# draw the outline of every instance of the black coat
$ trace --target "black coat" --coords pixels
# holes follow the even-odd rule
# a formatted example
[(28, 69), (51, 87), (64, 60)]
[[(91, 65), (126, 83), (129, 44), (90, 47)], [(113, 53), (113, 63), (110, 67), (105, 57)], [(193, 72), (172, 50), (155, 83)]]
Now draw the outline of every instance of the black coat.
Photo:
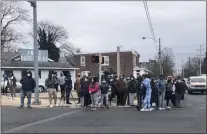
[(20, 81), (20, 82), (22, 85), (22, 90), (25, 91), (32, 91), (33, 92), (36, 86), (36, 83), (34, 79), (30, 76), (31, 77), (25, 76), (27, 77), (23, 77)]
[(66, 90), (69, 89), (71, 90), (73, 88), (73, 84), (71, 78), (66, 76), (65, 79), (65, 84)]
[(81, 81), (81, 87), (80, 92), (81, 96), (83, 96), (89, 94), (89, 87), (90, 83), (87, 81)]
[(180, 82), (176, 82), (175, 87), (175, 93), (177, 93), (182, 94), (182, 83)]
[(128, 92), (131, 93), (136, 93), (136, 81), (134, 80), (130, 81), (129, 80), (128, 87)]
[(101, 84), (100, 86), (101, 94), (107, 94), (109, 89), (109, 86), (106, 82), (105, 84)]

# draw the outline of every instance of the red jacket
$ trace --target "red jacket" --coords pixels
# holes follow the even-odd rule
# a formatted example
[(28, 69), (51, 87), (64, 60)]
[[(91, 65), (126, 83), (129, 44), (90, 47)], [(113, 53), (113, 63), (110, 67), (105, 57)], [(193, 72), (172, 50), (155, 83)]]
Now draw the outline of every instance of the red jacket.
[(91, 85), (89, 85), (89, 92), (93, 93), (92, 94), (97, 92), (99, 90), (99, 86), (98, 82), (96, 82), (94, 88), (91, 87)]

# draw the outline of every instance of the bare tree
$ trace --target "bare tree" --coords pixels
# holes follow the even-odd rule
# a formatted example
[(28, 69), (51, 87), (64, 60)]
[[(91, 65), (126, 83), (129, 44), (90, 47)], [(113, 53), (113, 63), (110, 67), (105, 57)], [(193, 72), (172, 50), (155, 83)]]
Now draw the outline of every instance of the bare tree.
[(189, 59), (188, 60), (185, 64), (184, 67), (184, 73), (185, 77), (194, 76), (199, 75), (200, 64), (199, 66), (200, 62), (200, 57), (193, 57)]
[(81, 53), (81, 49), (79, 48), (75, 48), (75, 47), (71, 42), (68, 42), (64, 43), (61, 47), (60, 45), (60, 50), (62, 54), (61, 57), (61, 61), (64, 62), (66, 61), (67, 62), (73, 66), (75, 66), (75, 53)]
[(17, 31), (16, 26), (19, 24), (23, 24), (21, 23), (31, 21), (29, 14), (29, 11), (23, 8), (21, 4), (23, 3), (19, 2), (3, 1), (2, 1), (0, 1), (1, 7), (1, 47), (2, 51), (5, 47), (10, 47), (11, 43), (13, 43), (22, 40), (24, 36), (22, 33)]
[(163, 48), (162, 53), (162, 60), (163, 74), (166, 76), (171, 76), (173, 75), (173, 71), (175, 66), (174, 57), (173, 53), (171, 49), (166, 47), (167, 48)]

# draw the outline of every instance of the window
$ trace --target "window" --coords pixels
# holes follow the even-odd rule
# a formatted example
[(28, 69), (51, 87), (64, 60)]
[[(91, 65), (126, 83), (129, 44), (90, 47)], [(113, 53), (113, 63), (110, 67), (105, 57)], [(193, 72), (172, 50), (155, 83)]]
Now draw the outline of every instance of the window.
[(103, 56), (104, 58), (104, 64), (101, 65), (107, 65), (108, 67), (109, 63), (109, 56)]
[(85, 66), (85, 57), (83, 56), (80, 57), (80, 61), (81, 63), (80, 64), (81, 66)]
[(25, 77), (26, 75), (27, 77), (27, 70), (22, 70), (21, 73), (21, 78)]

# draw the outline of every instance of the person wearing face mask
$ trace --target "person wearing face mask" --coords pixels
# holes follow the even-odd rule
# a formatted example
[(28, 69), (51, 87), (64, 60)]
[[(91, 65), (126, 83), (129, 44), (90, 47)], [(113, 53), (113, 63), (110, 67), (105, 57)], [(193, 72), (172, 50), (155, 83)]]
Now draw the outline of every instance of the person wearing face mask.
[(72, 104), (70, 101), (70, 97), (71, 91), (73, 87), (72, 80), (71, 81), (71, 76), (70, 72), (68, 72), (65, 78), (65, 82), (66, 94), (66, 104)]
[(62, 98), (65, 103), (65, 77), (62, 71), (60, 74), (60, 78), (59, 76), (58, 78), (57, 82), (58, 80), (58, 85), (60, 85), (61, 93), (61, 100)]
[(78, 98), (78, 104), (82, 103), (81, 102), (80, 95), (80, 73), (79, 73), (74, 84), (74, 88), (76, 91)]
[(83, 105), (84, 110), (89, 109), (90, 101), (90, 97), (89, 90), (88, 89), (90, 84), (88, 78), (89, 77), (83, 76), (83, 78), (82, 78), (80, 83), (81, 85), (81, 91), (80, 92), (82, 96), (83, 94), (83, 99), (84, 97), (83, 101), (80, 102), (84, 104)]
[(10, 91), (11, 95), (10, 99), (11, 97), (11, 99), (15, 99), (16, 95), (16, 90), (15, 92), (16, 84), (16, 79), (14, 75), (12, 74), (14, 73), (10, 73), (8, 78), (7, 87)]
[(132, 77), (131, 75), (130, 80), (128, 84), (129, 100), (129, 104), (130, 106), (134, 106), (134, 99), (136, 95), (136, 82), (133, 76)]
[(45, 81), (45, 86), (47, 86), (47, 89), (49, 97), (49, 103), (51, 104), (48, 106), (52, 108), (53, 107), (52, 102), (53, 98), (54, 100), (54, 106), (57, 106), (57, 97), (56, 84), (55, 86), (56, 82), (55, 79), (51, 78), (53, 77), (51, 73), (49, 73), (48, 77)]
[(89, 89), (89, 93), (91, 97), (92, 106), (91, 110), (95, 111), (97, 106), (98, 106), (98, 99), (99, 89), (99, 85), (96, 77), (94, 77), (93, 76), (92, 81), (89, 86), (88, 91)]
[(157, 83), (158, 94), (159, 96), (158, 95), (159, 99), (159, 105), (158, 103), (159, 107), (158, 110), (165, 110), (164, 105), (164, 97), (166, 89), (166, 82), (164, 80), (164, 76), (162, 75), (161, 74)]
[(116, 96), (114, 95), (118, 95), (117, 94), (116, 86), (117, 76), (115, 76), (114, 79), (109, 80), (112, 82), (110, 82), (111, 90), (111, 96), (109, 98), (110, 106), (111, 104), (112, 99)]
[(31, 101), (32, 91), (33, 93), (36, 86), (36, 83), (34, 79), (32, 78), (32, 74), (29, 70), (27, 73), (27, 76), (22, 78), (20, 81), (20, 82), (22, 85), (20, 92), (20, 103), (21, 103), (19, 107), (19, 108), (23, 108), (24, 106), (24, 100), (27, 95), (28, 103), (27, 101), (28, 108), (32, 108), (31, 105)]
[(100, 99), (101, 105), (102, 108), (103, 106), (103, 101), (105, 97), (106, 105), (104, 105), (108, 108), (109, 108), (108, 101), (108, 94), (109, 86), (106, 82), (106, 80), (103, 80), (101, 86), (100, 84), (101, 97), (101, 101)]
[(126, 90), (127, 86), (127, 84), (124, 80), (123, 76), (121, 76), (120, 79), (118, 79), (116, 83), (117, 95), (117, 106), (125, 106), (124, 99), (124, 94)]
[(175, 85), (175, 98), (176, 106), (177, 108), (181, 108), (180, 103), (182, 93), (183, 89), (182, 91), (182, 85), (180, 77), (179, 77)]
[(169, 103), (170, 99), (172, 103), (172, 94), (173, 90), (172, 89), (173, 85), (171, 77), (169, 77), (166, 84), (166, 94), (165, 92), (166, 100), (166, 107), (167, 109), (171, 109), (171, 106), (170, 108)]
[(151, 111), (152, 110), (151, 107), (151, 103), (150, 105), (151, 99), (151, 93), (152, 91), (150, 81), (152, 80), (150, 80), (148, 75), (146, 75), (145, 74), (144, 79), (142, 83), (145, 87), (146, 89), (146, 93), (144, 99), (144, 105), (143, 109), (139, 110), (142, 111)]

